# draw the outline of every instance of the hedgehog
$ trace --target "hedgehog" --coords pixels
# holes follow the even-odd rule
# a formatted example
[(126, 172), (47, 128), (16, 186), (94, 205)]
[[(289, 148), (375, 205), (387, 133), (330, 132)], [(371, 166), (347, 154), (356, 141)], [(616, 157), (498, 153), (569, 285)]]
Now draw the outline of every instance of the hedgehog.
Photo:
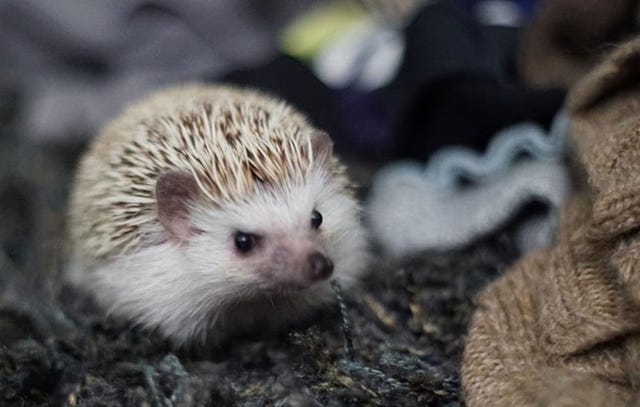
[(330, 279), (347, 288), (356, 283), (367, 262), (367, 246), (353, 184), (348, 180), (345, 167), (333, 153), (333, 144), (327, 133), (312, 126), (305, 116), (281, 100), (257, 91), (224, 85), (189, 84), (158, 91), (128, 108), (103, 128), (80, 160), (71, 192), (68, 217), (70, 256), (67, 278), (73, 284), (89, 292), (107, 313), (160, 333), (178, 345), (220, 343), (235, 336), (276, 332), (293, 323), (300, 323), (333, 300)]

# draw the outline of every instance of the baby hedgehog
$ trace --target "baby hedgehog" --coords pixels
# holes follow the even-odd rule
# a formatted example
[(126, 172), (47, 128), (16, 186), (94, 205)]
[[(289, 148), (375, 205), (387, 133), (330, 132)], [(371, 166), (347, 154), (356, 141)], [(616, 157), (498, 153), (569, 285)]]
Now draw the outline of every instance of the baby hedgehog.
[(71, 194), (69, 224), (72, 253), (69, 280), (91, 292), (108, 312), (160, 331), (178, 345), (197, 342), (216, 343), (235, 335), (270, 332), (303, 318), (333, 297), (328, 280), (333, 275), (345, 288), (353, 283), (366, 263), (366, 245), (358, 208), (344, 168), (332, 154), (332, 142), (327, 134), (311, 126), (304, 116), (284, 103), (255, 91), (223, 86), (192, 85), (161, 91), (129, 108), (102, 131), (81, 160)]

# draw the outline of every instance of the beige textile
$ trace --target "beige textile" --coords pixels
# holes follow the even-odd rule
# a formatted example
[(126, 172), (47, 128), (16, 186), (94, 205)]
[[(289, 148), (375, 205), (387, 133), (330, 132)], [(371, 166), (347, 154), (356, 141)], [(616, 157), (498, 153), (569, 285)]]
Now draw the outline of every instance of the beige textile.
[(558, 237), (554, 246), (526, 256), (480, 294), (468, 336), (462, 366), (463, 385), (468, 406), (601, 406), (640, 405), (640, 223), (640, 37), (621, 45), (572, 89), (568, 102), (573, 121), (573, 142), (584, 182), (563, 211)]

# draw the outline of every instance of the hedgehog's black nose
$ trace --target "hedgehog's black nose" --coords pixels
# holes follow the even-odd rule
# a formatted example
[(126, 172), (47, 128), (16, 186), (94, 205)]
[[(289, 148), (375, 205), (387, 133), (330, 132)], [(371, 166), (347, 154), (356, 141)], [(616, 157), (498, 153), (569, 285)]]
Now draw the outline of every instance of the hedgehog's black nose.
[(307, 272), (307, 278), (311, 281), (317, 281), (326, 279), (331, 276), (334, 266), (332, 261), (322, 254), (318, 252), (315, 252), (310, 255), (308, 259), (309, 265)]

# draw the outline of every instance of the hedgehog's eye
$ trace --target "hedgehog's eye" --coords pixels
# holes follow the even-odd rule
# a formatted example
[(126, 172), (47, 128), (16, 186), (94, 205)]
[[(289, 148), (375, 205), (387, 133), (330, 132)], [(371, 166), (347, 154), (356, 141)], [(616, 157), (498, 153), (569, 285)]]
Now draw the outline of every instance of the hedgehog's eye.
[(259, 237), (254, 234), (243, 232), (237, 231), (234, 236), (234, 242), (237, 249), (242, 253), (247, 253), (253, 249), (256, 245), (258, 238)]
[(311, 227), (314, 229), (318, 229), (322, 223), (323, 219), (321, 213), (316, 210), (313, 210), (311, 216)]

